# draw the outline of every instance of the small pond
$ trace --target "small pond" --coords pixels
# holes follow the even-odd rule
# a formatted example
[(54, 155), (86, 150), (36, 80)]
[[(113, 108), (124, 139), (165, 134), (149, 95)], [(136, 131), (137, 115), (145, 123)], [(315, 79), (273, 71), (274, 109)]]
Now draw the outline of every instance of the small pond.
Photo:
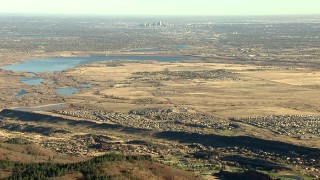
[(179, 44), (181, 45), (176, 45), (175, 48), (179, 50), (189, 48), (192, 46), (185, 44)]
[(27, 94), (29, 93), (24, 90), (19, 90), (17, 91), (16, 92), (16, 96), (18, 97), (22, 96), (26, 94)]
[(84, 83), (80, 85), (83, 87), (92, 87), (93, 85), (89, 83)]
[(27, 85), (40, 85), (44, 80), (45, 79), (39, 78), (20, 78), (21, 82)]
[(60, 88), (56, 89), (56, 94), (61, 95), (71, 95), (77, 93), (79, 90), (79, 88)]

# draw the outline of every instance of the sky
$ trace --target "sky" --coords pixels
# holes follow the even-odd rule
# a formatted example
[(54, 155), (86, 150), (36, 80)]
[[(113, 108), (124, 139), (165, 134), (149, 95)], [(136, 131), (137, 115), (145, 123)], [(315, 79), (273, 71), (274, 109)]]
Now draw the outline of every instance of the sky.
[(197, 15), (203, 16), (206, 15), (218, 16), (233, 15), (320, 15), (320, 0), (0, 0), (0, 13), (11, 13), (34, 14), (60, 14), (83, 15), (175, 15), (173, 16), (188, 15), (192, 16)]

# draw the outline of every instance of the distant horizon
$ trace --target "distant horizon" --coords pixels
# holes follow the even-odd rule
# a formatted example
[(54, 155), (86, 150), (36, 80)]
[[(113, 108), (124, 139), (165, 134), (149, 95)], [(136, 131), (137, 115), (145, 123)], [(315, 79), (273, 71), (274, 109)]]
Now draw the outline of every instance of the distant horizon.
[(306, 17), (319, 16), (320, 19), (320, 13), (318, 14), (289, 14), (269, 15), (147, 15), (127, 14), (121, 14), (117, 15), (111, 14), (71, 14), (55, 13), (57, 14), (51, 13), (42, 13), (44, 14), (36, 13), (1, 13), (0, 11), (0, 15), (9, 16), (36, 16), (40, 17), (41, 16), (59, 16), (76, 17), (80, 17), (78, 16), (85, 17), (133, 17), (131, 18), (138, 17)]
[(0, 10), (0, 14), (12, 14), (35, 15), (46, 15), (97, 16), (285, 16), (320, 15), (320, 0), (235, 0), (161, 0), (123, 0), (119, 1), (113, 0), (33, 0), (9, 0), (1, 3)]

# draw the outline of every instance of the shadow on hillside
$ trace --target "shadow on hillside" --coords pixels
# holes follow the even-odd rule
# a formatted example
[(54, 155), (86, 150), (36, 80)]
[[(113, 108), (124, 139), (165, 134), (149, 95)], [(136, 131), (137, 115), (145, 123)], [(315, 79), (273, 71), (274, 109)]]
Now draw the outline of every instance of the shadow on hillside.
[(148, 132), (148, 130), (139, 128), (130, 127), (126, 127), (121, 125), (115, 124), (97, 123), (92, 121), (80, 120), (72, 120), (64, 118), (41, 114), (30, 112), (12, 110), (8, 109), (5, 109), (0, 112), (0, 117), (7, 118), (15, 119), (20, 121), (31, 122), (44, 122), (52, 124), (61, 123), (65, 123), (70, 126), (85, 126), (92, 129), (101, 130), (112, 130), (121, 131), (129, 133), (144, 133)]
[(218, 148), (234, 147), (235, 146), (249, 148), (271, 152), (277, 153), (283, 155), (289, 155), (293, 153), (297, 153), (301, 155), (305, 155), (311, 158), (316, 158), (316, 159), (320, 157), (320, 149), (311, 148), (295, 145), (290, 144), (282, 142), (267, 140), (265, 140), (253, 137), (243, 136), (225, 136), (209, 134), (210, 135), (204, 135), (195, 133), (177, 132), (167, 131), (169, 132), (162, 132), (155, 134), (155, 137), (169, 140), (173, 140), (178, 141), (181, 143), (198, 143), (207, 146)]

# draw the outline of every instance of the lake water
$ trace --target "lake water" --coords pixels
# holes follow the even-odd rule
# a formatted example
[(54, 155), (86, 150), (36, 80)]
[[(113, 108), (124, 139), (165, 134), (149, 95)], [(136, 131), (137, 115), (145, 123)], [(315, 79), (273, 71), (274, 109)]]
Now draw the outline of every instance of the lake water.
[(16, 96), (18, 97), (22, 96), (26, 94), (27, 94), (29, 93), (24, 90), (19, 90), (17, 91), (16, 92)]
[(182, 44), (178, 45), (176, 45), (175, 48), (179, 50), (188, 48), (192, 47), (190, 45)]
[(56, 94), (61, 95), (71, 95), (79, 91), (79, 88), (59, 88), (57, 89), (56, 90)]
[(61, 57), (51, 58), (33, 59), (25, 61), (21, 63), (14, 64), (2, 67), (2, 69), (8, 70), (12, 70), (16, 71), (36, 73), (43, 72), (55, 72), (62, 71), (66, 69), (75, 67), (79, 65), (97, 61), (119, 60), (140, 61), (145, 61), (152, 60), (150, 61), (169, 62), (182, 61), (191, 59), (190, 57), (176, 56), (142, 56), (144, 55), (138, 56), (102, 56), (80, 57)]
[(84, 83), (80, 85), (83, 87), (89, 87), (87, 88), (94, 86), (92, 84), (88, 83)]
[(40, 85), (44, 80), (45, 79), (39, 78), (20, 78), (21, 82), (27, 85)]

